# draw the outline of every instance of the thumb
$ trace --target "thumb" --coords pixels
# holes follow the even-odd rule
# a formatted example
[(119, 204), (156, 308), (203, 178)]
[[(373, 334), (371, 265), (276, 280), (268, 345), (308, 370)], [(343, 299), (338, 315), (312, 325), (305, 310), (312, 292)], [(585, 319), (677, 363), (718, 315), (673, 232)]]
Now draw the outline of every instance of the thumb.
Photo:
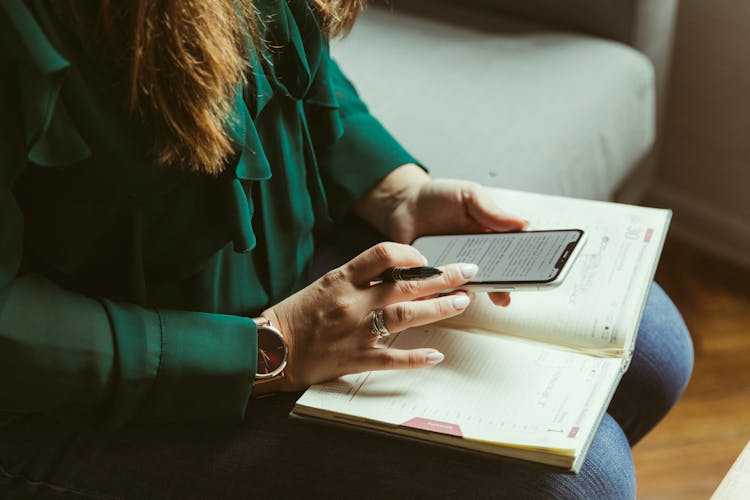
[(472, 186), (464, 196), (465, 204), (468, 214), (484, 227), (496, 232), (511, 231), (517, 231), (525, 229), (530, 222), (526, 219), (501, 210), (496, 204), (490, 195), (488, 191), (479, 186), (474, 187)]

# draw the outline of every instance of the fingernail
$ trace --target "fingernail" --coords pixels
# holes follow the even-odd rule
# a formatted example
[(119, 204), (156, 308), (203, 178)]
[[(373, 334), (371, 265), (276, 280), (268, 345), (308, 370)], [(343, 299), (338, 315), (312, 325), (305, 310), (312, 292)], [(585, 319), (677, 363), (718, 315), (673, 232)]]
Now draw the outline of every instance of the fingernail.
[(474, 264), (461, 264), (460, 268), (463, 278), (468, 280), (472, 278), (477, 274), (478, 270), (478, 266)]
[(453, 305), (456, 310), (463, 310), (468, 306), (470, 302), (470, 298), (466, 295), (461, 294), (453, 296)]
[(428, 364), (433, 365), (437, 364), (441, 362), (445, 359), (445, 356), (441, 353), (437, 351), (436, 351), (427, 355), (426, 360)]
[(427, 266), (429, 264), (428, 259), (424, 256), (422, 256), (424, 264), (424, 266)]

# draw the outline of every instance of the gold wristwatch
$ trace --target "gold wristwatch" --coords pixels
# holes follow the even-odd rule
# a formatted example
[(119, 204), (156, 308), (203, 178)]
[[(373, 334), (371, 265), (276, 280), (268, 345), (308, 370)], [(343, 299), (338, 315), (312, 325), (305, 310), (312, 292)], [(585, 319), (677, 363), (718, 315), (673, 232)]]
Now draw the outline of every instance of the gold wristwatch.
[(287, 364), (288, 350), (285, 338), (281, 332), (271, 324), (270, 320), (264, 317), (252, 318), (257, 327), (258, 342), (257, 367), (255, 379), (253, 383), (253, 395), (257, 397), (272, 394), (280, 391), (284, 376), (284, 371)]

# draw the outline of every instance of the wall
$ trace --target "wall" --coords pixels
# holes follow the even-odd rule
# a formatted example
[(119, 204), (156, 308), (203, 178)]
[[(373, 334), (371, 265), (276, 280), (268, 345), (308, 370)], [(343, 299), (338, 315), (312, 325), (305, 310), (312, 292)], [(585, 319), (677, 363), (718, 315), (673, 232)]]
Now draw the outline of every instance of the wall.
[(674, 209), (673, 233), (687, 239), (693, 244), (750, 268), (750, 2), (734, 0), (682, 0), (678, 15), (672, 73), (668, 95), (664, 139), (651, 202)]

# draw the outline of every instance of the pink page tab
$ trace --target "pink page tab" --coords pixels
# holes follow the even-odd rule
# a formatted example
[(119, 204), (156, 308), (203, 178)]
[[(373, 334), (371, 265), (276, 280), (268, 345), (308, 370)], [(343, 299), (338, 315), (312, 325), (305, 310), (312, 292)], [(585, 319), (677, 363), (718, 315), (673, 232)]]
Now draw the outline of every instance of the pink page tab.
[(424, 418), (416, 417), (418, 418), (413, 418), (401, 425), (403, 426), (448, 435), (459, 437), (463, 437), (462, 431), (458, 425)]

